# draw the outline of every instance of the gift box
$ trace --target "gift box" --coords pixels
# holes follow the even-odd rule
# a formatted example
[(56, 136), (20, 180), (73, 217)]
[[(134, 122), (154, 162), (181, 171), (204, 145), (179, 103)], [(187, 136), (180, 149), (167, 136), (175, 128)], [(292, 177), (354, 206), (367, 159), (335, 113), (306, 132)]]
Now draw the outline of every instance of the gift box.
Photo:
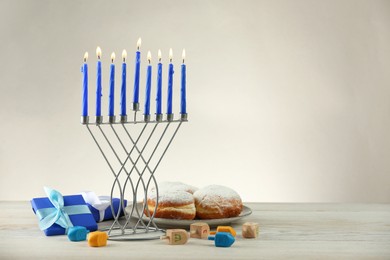
[(38, 218), (40, 227), (47, 236), (60, 235), (66, 234), (68, 228), (74, 226), (84, 226), (90, 231), (97, 231), (97, 224), (93, 216), (83, 198), (81, 195), (75, 195), (63, 196), (57, 191), (45, 187), (45, 191), (48, 197), (34, 198), (30, 201), (34, 212)]
[[(111, 205), (110, 207), (111, 201), (111, 196), (98, 196), (93, 192), (89, 191), (85, 191), (80, 193), (83, 197), (87, 204), (96, 222), (101, 222), (106, 220), (110, 220), (114, 218), (112, 212)], [(120, 198), (112, 198), (112, 203), (114, 210), (114, 215), (115, 217), (120, 209), (120, 216), (124, 216), (124, 212), (122, 208), (120, 208)], [(128, 206), (127, 205), (127, 200), (124, 200), (124, 207)]]

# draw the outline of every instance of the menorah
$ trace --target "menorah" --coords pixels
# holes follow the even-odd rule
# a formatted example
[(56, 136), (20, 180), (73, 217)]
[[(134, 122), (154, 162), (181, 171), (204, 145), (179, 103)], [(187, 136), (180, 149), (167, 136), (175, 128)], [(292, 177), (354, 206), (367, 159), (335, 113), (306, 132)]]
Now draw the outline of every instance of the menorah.
[[(139, 109), (139, 83), (141, 52), (140, 54), (141, 38), (137, 43), (134, 84), (134, 91), (132, 109), (133, 116), (132, 120), (128, 120), (126, 106), (126, 64), (127, 52), (123, 49), (122, 56), (122, 65), (120, 102), (121, 106), (120, 119), (117, 123), (114, 113), (114, 105), (115, 53), (111, 55), (109, 91), (109, 113), (108, 120), (104, 121), (101, 112), (102, 81), (101, 50), (99, 46), (96, 50), (97, 62), (96, 114), (94, 123), (89, 121), (88, 110), (88, 67), (87, 63), (88, 53), (84, 54), (84, 63), (82, 67), (83, 79), (83, 86), (82, 113), (81, 122), (88, 130), (114, 177), (110, 193), (112, 214), (114, 218), (112, 225), (107, 229), (110, 239), (129, 240), (159, 238), (162, 230), (158, 228), (154, 221), (155, 211), (152, 215), (146, 214), (148, 218), (144, 218), (147, 207), (147, 195), (150, 185), (154, 184), (157, 196), (156, 209), (158, 205), (158, 186), (155, 173), (183, 122), (187, 122), (186, 101), (186, 67), (184, 63), (185, 50), (182, 54), (181, 77), (181, 100), (180, 119), (175, 119), (172, 110), (173, 72), (172, 55), (172, 48), (169, 52), (167, 106), (167, 114), (166, 119), (163, 118), (162, 109), (162, 65), (161, 50), (158, 51), (157, 78), (156, 116), (153, 121), (150, 116), (151, 82), (152, 67), (150, 50), (147, 56), (148, 61), (144, 113), (143, 120), (137, 120), (137, 113)], [(120, 203), (119, 208), (116, 213), (113, 205), (114, 191), (119, 191)], [(126, 212), (125, 195), (130, 195), (132, 199), (127, 201), (130, 206)], [(120, 218), (123, 213), (125, 218)], [(138, 219), (134, 224), (133, 219)]]
[[(134, 240), (159, 238), (163, 230), (158, 228), (154, 221), (155, 210), (152, 215), (146, 214), (148, 221), (144, 218), (147, 207), (147, 195), (150, 185), (154, 184), (157, 196), (156, 209), (158, 206), (158, 183), (155, 176), (156, 171), (180, 128), (183, 122), (187, 122), (187, 114), (181, 114), (180, 119), (174, 119), (173, 114), (168, 115), (165, 121), (161, 115), (157, 115), (155, 120), (150, 120), (150, 117), (145, 116), (143, 120), (137, 120), (136, 115), (138, 111), (133, 111), (134, 115), (133, 120), (128, 121), (126, 116), (122, 116), (119, 122), (115, 122), (115, 117), (109, 117), (108, 121), (104, 122), (102, 117), (96, 117), (95, 122), (89, 122), (89, 116), (81, 116), (81, 122), (87, 129), (107, 164), (114, 177), (110, 192), (111, 202), (111, 210), (114, 217), (113, 222), (107, 231), (110, 239), (127, 240)], [(119, 191), (120, 202), (119, 210), (115, 213), (112, 202), (115, 188)], [(132, 198), (128, 212), (125, 209), (125, 199), (127, 193)], [(108, 152), (103, 146), (103, 142), (109, 147)], [(115, 169), (113, 160), (117, 162), (117, 169)], [(132, 218), (137, 219), (135, 223), (130, 222)], [(120, 153), (124, 154), (121, 159)], [(135, 133), (138, 126), (138, 133)], [(140, 203), (138, 199), (143, 199)], [(140, 206), (136, 206), (138, 201)], [(121, 214), (125, 215), (121, 219)], [(97, 138), (99, 134), (101, 138)], [(136, 154), (135, 159), (133, 155)]]

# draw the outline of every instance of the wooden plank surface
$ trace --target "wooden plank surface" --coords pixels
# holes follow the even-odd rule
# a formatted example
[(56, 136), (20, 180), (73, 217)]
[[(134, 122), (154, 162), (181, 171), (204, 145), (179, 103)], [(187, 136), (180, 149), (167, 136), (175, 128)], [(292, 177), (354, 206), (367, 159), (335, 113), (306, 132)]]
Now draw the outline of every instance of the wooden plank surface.
[(91, 259), (95, 258), (160, 259), (271, 259), (285, 258), (297, 259), (390, 259), (390, 204), (316, 204), (246, 203), (254, 213), (233, 225), (240, 234), (242, 224), (247, 221), (258, 222), (260, 226), (260, 235), (258, 239), (245, 239), (238, 237), (234, 245), (230, 248), (215, 248), (212, 241), (194, 239), (190, 239), (188, 244), (180, 246), (171, 246), (160, 240), (123, 242), (109, 241), (108, 246), (103, 248), (89, 248), (86, 242), (69, 242), (66, 236), (47, 237), (39, 230), (37, 220), (31, 209), (29, 202), (0, 202), (0, 259), (35, 258), (76, 258)]

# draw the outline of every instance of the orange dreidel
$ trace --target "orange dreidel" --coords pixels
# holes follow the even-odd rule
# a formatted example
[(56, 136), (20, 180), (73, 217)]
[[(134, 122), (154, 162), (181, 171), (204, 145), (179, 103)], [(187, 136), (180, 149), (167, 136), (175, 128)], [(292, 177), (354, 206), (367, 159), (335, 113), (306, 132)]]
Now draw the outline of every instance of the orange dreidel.
[(99, 231), (95, 231), (88, 234), (88, 245), (92, 247), (101, 247), (106, 246), (107, 242), (108, 236), (106, 232)]
[(236, 231), (230, 226), (218, 226), (216, 231), (213, 231), (209, 233), (211, 234), (215, 234), (219, 232), (225, 232), (230, 233), (234, 238), (236, 235)]
[(192, 238), (207, 239), (210, 231), (210, 228), (208, 224), (206, 223), (198, 222), (190, 225), (190, 237)]
[(166, 234), (165, 236), (161, 236), (160, 239), (167, 239), (169, 244), (172, 245), (179, 245), (186, 244), (188, 240), (188, 234), (186, 230), (182, 229), (168, 229), (167, 231), (166, 229)]
[(259, 224), (257, 223), (251, 222), (247, 222), (243, 224), (242, 229), (242, 236), (245, 238), (257, 238), (259, 233)]

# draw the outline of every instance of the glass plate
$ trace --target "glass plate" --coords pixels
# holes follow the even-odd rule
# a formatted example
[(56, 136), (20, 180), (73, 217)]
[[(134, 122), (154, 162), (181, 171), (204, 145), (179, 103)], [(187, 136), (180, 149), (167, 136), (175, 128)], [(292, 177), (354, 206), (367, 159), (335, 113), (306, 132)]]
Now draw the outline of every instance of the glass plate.
[[(253, 211), (248, 207), (243, 204), (243, 209), (239, 216), (230, 218), (214, 219), (202, 219), (186, 220), (170, 219), (158, 218), (154, 218), (155, 224), (160, 228), (188, 228), (193, 223), (200, 222), (207, 223), (211, 227), (222, 225), (227, 225), (231, 223), (235, 222), (245, 217), (250, 215)], [(142, 203), (137, 203), (137, 206), (140, 213), (142, 213), (143, 207)], [(130, 214), (131, 212), (132, 206), (128, 206), (125, 211)], [(149, 221), (148, 217), (144, 215), (142, 218), (145, 221)], [(133, 214), (137, 215), (134, 211)], [(134, 216), (135, 218), (139, 217)]]

